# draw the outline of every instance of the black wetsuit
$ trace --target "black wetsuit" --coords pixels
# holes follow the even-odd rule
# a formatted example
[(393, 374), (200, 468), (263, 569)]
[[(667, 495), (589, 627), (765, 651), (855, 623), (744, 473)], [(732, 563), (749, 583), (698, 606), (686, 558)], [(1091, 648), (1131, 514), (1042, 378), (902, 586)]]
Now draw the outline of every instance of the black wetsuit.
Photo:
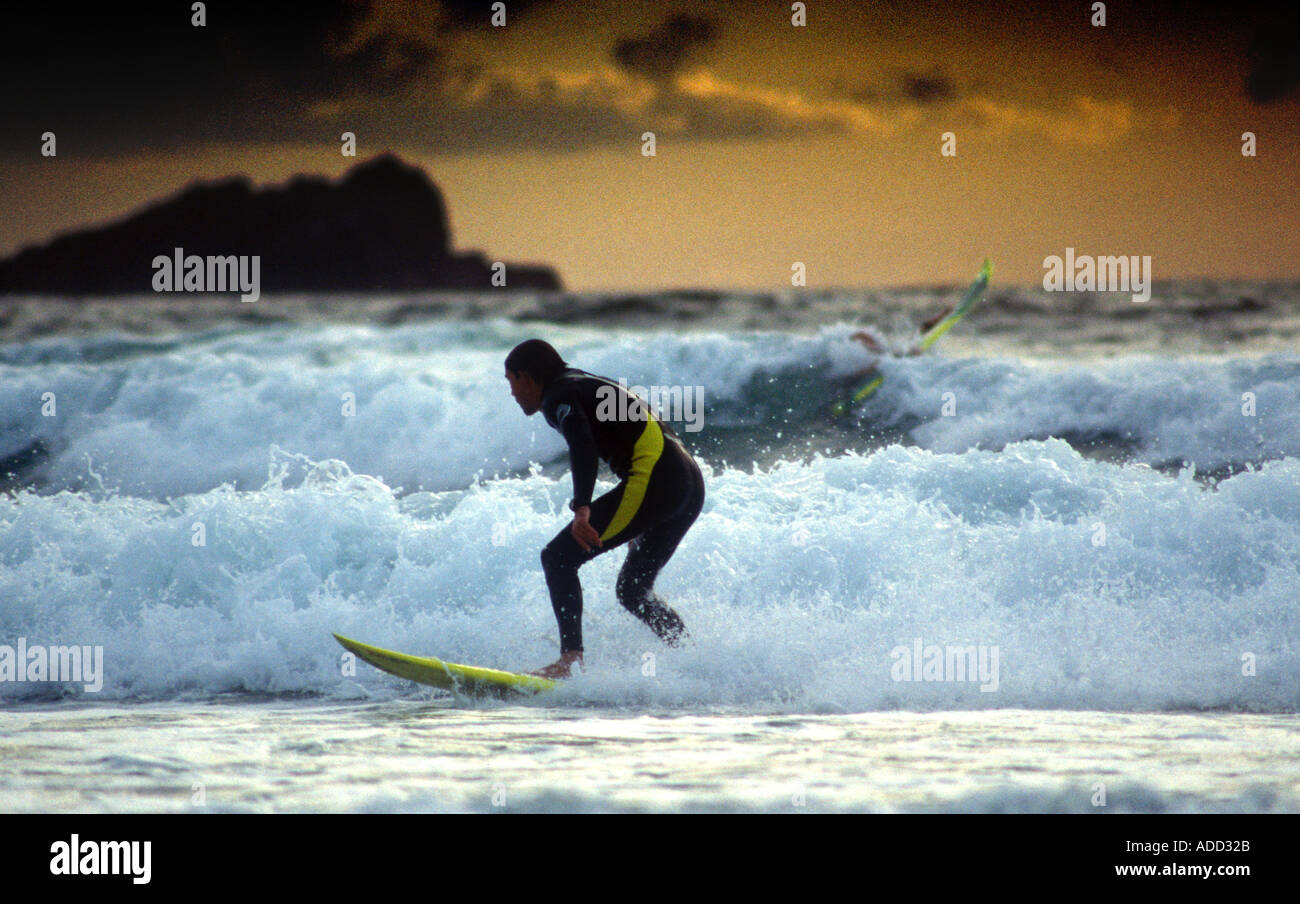
[[(542, 550), (542, 563), (560, 631), (562, 652), (582, 651), (582, 594), (577, 568), (599, 554), (629, 542), (629, 550), (615, 587), (618, 602), (647, 624), (663, 641), (674, 645), (686, 630), (679, 616), (653, 594), (654, 580), (702, 509), (704, 495), (703, 474), (674, 432), (651, 415), (644, 403), (615, 382), (570, 367), (545, 386), (540, 407), (548, 424), (561, 432), (569, 446), (574, 490), (571, 509), (590, 504), (590, 524), (601, 536), (602, 545), (583, 550), (567, 526)], [(614, 489), (592, 501), (599, 459), (605, 460), (620, 481)]]

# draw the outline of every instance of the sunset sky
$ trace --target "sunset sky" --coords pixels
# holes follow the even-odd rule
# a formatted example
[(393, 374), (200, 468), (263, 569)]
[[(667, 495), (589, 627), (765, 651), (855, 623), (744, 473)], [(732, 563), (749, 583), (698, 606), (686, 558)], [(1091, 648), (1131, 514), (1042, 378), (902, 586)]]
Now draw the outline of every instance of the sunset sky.
[[(277, 183), (300, 171), (335, 176), (364, 158), (389, 149), (424, 167), (446, 196), (457, 249), (479, 248), (495, 258), (554, 264), (569, 289), (789, 288), (792, 262), (805, 262), (811, 289), (967, 281), (988, 255), (1002, 284), (1040, 284), (1044, 256), (1064, 253), (1150, 255), (1155, 279), (1193, 277), (1300, 278), (1300, 21), (1296, 3), (1106, 3), (1106, 26), (1093, 27), (1091, 2), (807, 2), (807, 27), (793, 27), (789, 2), (517, 2), (508, 2), (505, 28), (489, 26), (489, 2), (260, 3), (232, 12), (232, 4), (208, 3), (206, 27), (193, 27), (189, 3), (100, 4), (99, 12), (13, 11), (7, 24), (0, 91), (6, 126), (0, 133), (0, 254), (117, 216), (192, 182), (245, 173), (257, 183)], [(358, 157), (341, 157), (339, 135), (356, 132)], [(56, 133), (58, 157), (41, 157), (41, 133)], [(939, 155), (944, 131), (956, 133), (957, 157)], [(642, 157), (640, 135), (655, 132), (658, 155)], [(1240, 153), (1246, 130), (1257, 135), (1258, 157)]]

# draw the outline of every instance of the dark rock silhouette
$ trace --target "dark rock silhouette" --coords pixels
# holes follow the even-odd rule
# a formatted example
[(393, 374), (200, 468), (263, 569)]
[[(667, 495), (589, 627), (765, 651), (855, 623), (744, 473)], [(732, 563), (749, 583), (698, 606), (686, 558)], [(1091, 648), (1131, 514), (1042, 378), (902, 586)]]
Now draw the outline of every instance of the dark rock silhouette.
[[(492, 288), (490, 262), (482, 253), (452, 251), (445, 205), (441, 193), (423, 171), (386, 154), (355, 166), (336, 183), (317, 177), (295, 177), (285, 185), (256, 191), (244, 177), (193, 185), (171, 198), (149, 206), (117, 222), (59, 236), (44, 246), (27, 248), (0, 263), (0, 293), (87, 294), (153, 293), (154, 258), (183, 248), (185, 255), (259, 255), (261, 292), (384, 291)], [(560, 290), (560, 279), (549, 266), (506, 264), (506, 289)]]

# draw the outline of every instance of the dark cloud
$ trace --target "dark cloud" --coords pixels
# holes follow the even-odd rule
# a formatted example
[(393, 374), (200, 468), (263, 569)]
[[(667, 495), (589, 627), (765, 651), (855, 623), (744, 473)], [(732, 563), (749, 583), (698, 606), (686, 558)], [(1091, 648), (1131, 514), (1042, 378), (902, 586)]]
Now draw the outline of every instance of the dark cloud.
[(613, 57), (617, 63), (629, 71), (659, 80), (668, 79), (702, 51), (715, 45), (720, 35), (720, 27), (710, 19), (683, 13), (672, 16), (646, 34), (619, 40), (613, 50)]
[[(61, 155), (75, 158), (222, 144), (337, 142), (340, 130), (355, 130), (372, 146), (404, 144), (436, 152), (524, 147), (573, 148), (619, 143), (649, 127), (681, 137), (744, 138), (872, 128), (871, 117), (889, 118), (900, 105), (946, 105), (980, 92), (977, 83), (957, 83), (938, 68), (920, 64), (784, 100), (778, 83), (687, 85), (688, 68), (718, 46), (724, 23), (751, 16), (738, 31), (789, 26), (767, 3), (700, 4), (616, 41), (609, 50), (618, 67), (593, 67), (586, 75), (615, 71), (618, 79), (576, 88), (543, 72), (510, 74), (473, 54), (490, 36), (464, 34), (487, 28), (490, 0), (311, 0), (207, 3), (207, 27), (192, 28), (190, 2), (142, 0), (62, 8), (49, 3), (12, 5), (6, 11), (0, 58), (0, 104), (7, 126), (0, 133), (0, 153), (35, 155), (42, 131), (56, 131)], [(1264, 104), (1295, 96), (1299, 80), (1295, 5), (1270, 12), (1264, 0), (1236, 0), (1230, 9), (1208, 0), (1189, 0), (1186, 8), (1131, 10), (1116, 35), (1157, 62), (1163, 50), (1209, 34), (1233, 51), (1250, 98)], [(1043, 39), (1066, 39), (1064, 8), (1038, 0), (1004, 0), (1013, 7), (997, 30), (1020, 27)], [(948, 3), (900, 7), (899, 18), (919, 33), (952, 14)], [(577, 27), (538, 35), (538, 41), (574, 43), (572, 57), (600, 52)], [(557, 0), (506, 0), (511, 25), (528, 19)], [(823, 14), (829, 22), (857, 2), (828, 2)], [(849, 101), (860, 110), (818, 109), (829, 94), (828, 106)], [(625, 11), (615, 0), (602, 0), (611, 17)], [(976, 12), (980, 4), (953, 0), (952, 7)], [(852, 55), (851, 32), (839, 52)]]
[(959, 92), (955, 83), (937, 68), (927, 72), (908, 70), (896, 72), (887, 77), (887, 87), (881, 88), (868, 84), (848, 86), (841, 82), (836, 86), (839, 93), (858, 103), (892, 105), (903, 103), (934, 105), (949, 103), (958, 99)]
[(125, 4), (92, 4), (58, 15), (30, 8), (6, 10), (8, 47), (0, 57), (0, 104), (6, 111), (7, 127), (0, 135), (0, 150), (31, 152), (45, 129), (58, 134), (61, 154), (108, 154), (144, 148), (156, 150), (207, 142), (276, 141), (325, 137), (316, 133), (309, 109), (362, 85), (369, 91), (392, 91), (419, 79), (437, 78), (442, 66), (441, 51), (418, 36), (376, 30), (357, 35), (371, 7), (347, 0), (316, 0), (306, 4), (274, 0), (251, 4), (207, 4), (207, 25), (192, 26), (190, 4), (147, 0)]
[(945, 76), (937, 72), (928, 74), (909, 72), (899, 76), (899, 89), (902, 96), (909, 100), (922, 104), (933, 104), (949, 102), (956, 99), (957, 91), (953, 82)]
[(1269, 20), (1258, 28), (1252, 39), (1249, 54), (1251, 69), (1247, 84), (1247, 93), (1256, 103), (1263, 104), (1275, 102), (1295, 93), (1300, 86), (1300, 2), (1273, 9)]

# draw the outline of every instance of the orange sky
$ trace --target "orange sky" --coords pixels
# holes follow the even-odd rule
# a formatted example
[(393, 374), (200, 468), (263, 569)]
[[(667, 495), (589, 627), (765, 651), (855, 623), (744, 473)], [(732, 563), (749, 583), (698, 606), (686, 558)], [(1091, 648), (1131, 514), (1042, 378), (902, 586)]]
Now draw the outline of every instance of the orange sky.
[[(552, 263), (570, 290), (700, 288), (789, 289), (791, 262), (805, 262), (811, 288), (962, 282), (989, 256), (1003, 285), (1041, 283), (1043, 258), (1072, 246), (1081, 253), (1151, 255), (1155, 277), (1300, 277), (1300, 159), (1293, 45), (1282, 44), (1282, 73), (1275, 91), (1247, 90), (1269, 12), (1246, 3), (1233, 11), (1193, 3), (1182, 13), (1111, 5), (1104, 29), (1088, 25), (1088, 3), (809, 4), (809, 27), (791, 27), (787, 4), (531, 4), (503, 29), (456, 22), (429, 4), (382, 3), (331, 32), (319, 80), (302, 80), (235, 55), (222, 58), (238, 91), (205, 77), (195, 99), (211, 94), (211, 118), (191, 121), (180, 97), (143, 98), (138, 106), (181, 110), (171, 133), (123, 100), (124, 120), (107, 126), (70, 100), (77, 83), (32, 78), (20, 123), (35, 132), (0, 146), (1, 254), (79, 226), (117, 216), (191, 181), (244, 173), (259, 182), (279, 182), (298, 171), (338, 175), (357, 160), (340, 156), (335, 138), (343, 127), (357, 132), (359, 159), (390, 149), (425, 167), (447, 196), (455, 244), (507, 260)], [(43, 110), (58, 124), (60, 155), (50, 160), (38, 154)], [(365, 78), (333, 79), (334, 69), (365, 57)], [(1258, 157), (1241, 156), (1241, 133), (1258, 135)], [(940, 157), (940, 134), (957, 135), (957, 157)], [(639, 135), (656, 132), (657, 156), (641, 156)], [(312, 46), (295, 55), (315, 66)], [(131, 98), (151, 88), (125, 84)]]

